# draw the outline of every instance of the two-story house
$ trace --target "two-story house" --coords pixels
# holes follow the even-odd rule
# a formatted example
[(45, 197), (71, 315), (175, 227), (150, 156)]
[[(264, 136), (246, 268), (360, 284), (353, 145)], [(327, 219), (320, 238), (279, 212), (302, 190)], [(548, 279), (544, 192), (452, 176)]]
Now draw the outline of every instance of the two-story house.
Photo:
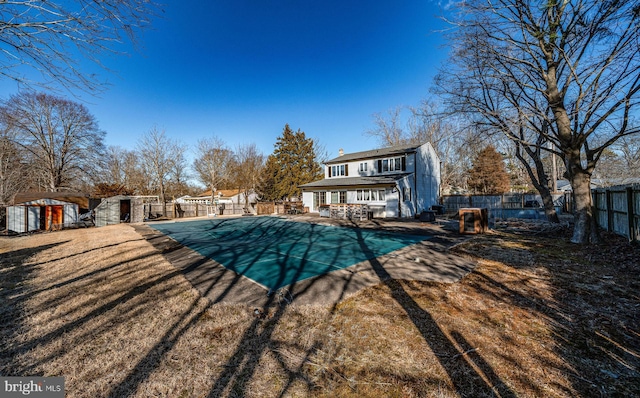
[(421, 145), (404, 145), (346, 154), (340, 151), (340, 156), (325, 162), (324, 179), (307, 184), (301, 185), (304, 205), (311, 212), (319, 212), (321, 205), (340, 204), (366, 204), (373, 212), (375, 217), (413, 217), (438, 203), (440, 181), (440, 160), (429, 142)]

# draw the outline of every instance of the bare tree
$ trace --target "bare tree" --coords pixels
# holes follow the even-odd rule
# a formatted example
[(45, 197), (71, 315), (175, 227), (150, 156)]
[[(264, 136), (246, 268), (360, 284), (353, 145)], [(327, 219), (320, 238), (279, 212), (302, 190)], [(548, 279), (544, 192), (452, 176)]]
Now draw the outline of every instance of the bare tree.
[(118, 52), (118, 48), (126, 38), (135, 44), (135, 37), (139, 30), (149, 25), (150, 19), (157, 11), (157, 5), (148, 0), (56, 1), (41, 1), (18, 0), (0, 2), (0, 13), (2, 17), (0, 24), (0, 75), (30, 86), (36, 84), (22, 73), (25, 68), (38, 71), (45, 80), (37, 85), (48, 87), (50, 83), (55, 82), (67, 88), (78, 88), (90, 91), (98, 90), (101, 85), (95, 74), (82, 71), (80, 59), (88, 59), (101, 66), (100, 58), (101, 54)]
[(257, 148), (256, 144), (252, 143), (251, 144), (239, 145), (235, 153), (235, 165), (234, 180), (242, 192), (245, 200), (245, 209), (248, 209), (249, 203), (249, 195), (256, 192), (260, 179), (262, 168), (264, 167), (265, 157)]
[(403, 108), (399, 106), (398, 107), (388, 110), (386, 114), (378, 113), (373, 114), (373, 120), (375, 127), (365, 132), (365, 135), (368, 135), (378, 139), (382, 145), (387, 147), (399, 145), (406, 143), (407, 138), (402, 126), (403, 122), (401, 118)]
[(15, 194), (29, 185), (28, 173), (28, 166), (22, 150), (16, 142), (13, 131), (4, 123), (0, 123), (0, 206), (6, 206), (11, 202)]
[[(381, 146), (391, 146), (409, 144), (422, 144), (429, 142), (434, 148), (442, 162), (441, 177), (442, 193), (466, 191), (467, 172), (471, 165), (471, 161), (479, 150), (473, 143), (474, 139), (470, 134), (469, 128), (450, 115), (444, 114), (434, 102), (425, 99), (419, 106), (405, 108), (397, 107), (387, 112), (386, 116), (379, 113), (374, 114), (374, 123), (376, 127), (365, 132), (365, 134), (377, 138)], [(408, 112), (403, 121), (403, 111)]]
[(568, 178), (572, 185), (576, 211), (574, 232), (571, 241), (577, 243), (596, 242), (598, 238), (592, 206), (590, 179), (598, 161), (606, 149), (619, 139), (638, 131), (630, 125), (630, 117), (638, 106), (638, 93), (640, 89), (640, 53), (639, 37), (640, 3), (636, 1), (594, 1), (586, 0), (541, 2), (530, 0), (472, 0), (458, 3), (461, 13), (455, 22), (458, 28), (452, 40), (455, 50), (439, 81), (439, 89), (448, 95), (451, 103), (464, 104), (458, 110), (476, 114), (478, 122), (509, 137), (525, 151), (529, 148), (534, 156), (537, 149), (553, 152), (564, 160)]
[(163, 215), (166, 216), (166, 188), (168, 181), (172, 178), (175, 167), (176, 160), (181, 158), (185, 149), (184, 146), (166, 136), (165, 131), (155, 126), (140, 138), (137, 145), (137, 149), (143, 169), (150, 182), (156, 187), (160, 200), (163, 205)]
[(55, 191), (77, 188), (85, 177), (98, 175), (103, 160), (104, 148), (103, 140), (106, 133), (100, 129), (96, 120), (83, 105), (48, 94), (25, 91), (8, 98), (2, 109), (4, 119), (15, 132), (16, 141), (29, 155), (35, 172), (44, 180), (46, 190)]
[(190, 178), (189, 171), (189, 166), (185, 156), (187, 148), (185, 145), (177, 144), (178, 146), (177, 156), (174, 160), (172, 166), (169, 188), (170, 194), (174, 197), (180, 197), (188, 193), (190, 190), (188, 183), (188, 179)]
[(211, 190), (211, 204), (215, 203), (215, 195), (216, 191), (221, 184), (230, 178), (232, 170), (233, 153), (220, 138), (215, 136), (205, 139), (199, 140), (197, 148), (197, 156), (193, 164), (193, 168), (199, 181)]

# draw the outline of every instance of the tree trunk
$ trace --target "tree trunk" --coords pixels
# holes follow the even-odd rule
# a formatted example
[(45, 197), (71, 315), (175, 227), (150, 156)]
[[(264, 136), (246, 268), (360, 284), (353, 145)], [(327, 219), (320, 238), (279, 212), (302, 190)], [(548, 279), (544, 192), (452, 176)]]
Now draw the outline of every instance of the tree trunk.
[(524, 157), (521, 152), (521, 147), (519, 143), (516, 143), (516, 156), (525, 168), (534, 186), (540, 195), (542, 199), (547, 220), (554, 223), (559, 223), (559, 219), (553, 203), (553, 198), (548, 187), (548, 177), (546, 174), (539, 152), (533, 151), (530, 148), (526, 147), (524, 149), (536, 166), (535, 175), (533, 169), (529, 162)]
[(545, 187), (546, 188), (538, 189), (540, 194), (543, 202), (545, 213), (547, 220), (553, 223), (559, 223), (560, 221), (553, 202), (553, 198), (549, 189)]
[(577, 167), (569, 167), (572, 172), (570, 175), (575, 207), (575, 219), (573, 235), (570, 242), (579, 244), (596, 243), (600, 241), (593, 213), (593, 206), (590, 185), (591, 176), (581, 169), (577, 170)]

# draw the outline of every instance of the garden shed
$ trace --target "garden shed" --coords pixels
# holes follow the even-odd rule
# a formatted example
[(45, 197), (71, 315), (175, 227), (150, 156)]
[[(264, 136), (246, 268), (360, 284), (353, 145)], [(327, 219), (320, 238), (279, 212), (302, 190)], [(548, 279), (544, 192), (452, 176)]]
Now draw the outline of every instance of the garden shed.
[(16, 205), (7, 207), (7, 230), (13, 231), (19, 233), (23, 233), (41, 230), (57, 230), (77, 223), (79, 215), (79, 208), (78, 204), (45, 198), (16, 204)]
[(122, 223), (123, 222), (143, 222), (145, 217), (145, 198), (138, 196), (128, 196), (120, 195), (103, 199), (99, 205), (94, 209), (95, 215), (95, 225), (98, 227)]

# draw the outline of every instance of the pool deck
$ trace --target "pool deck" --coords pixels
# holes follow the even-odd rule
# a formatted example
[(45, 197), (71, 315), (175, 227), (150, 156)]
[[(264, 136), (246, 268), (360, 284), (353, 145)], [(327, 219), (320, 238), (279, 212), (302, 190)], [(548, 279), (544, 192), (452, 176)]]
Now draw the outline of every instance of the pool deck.
[(403, 248), (371, 260), (366, 260), (344, 269), (298, 282), (276, 292), (268, 292), (265, 288), (182, 245), (145, 224), (132, 225), (138, 233), (150, 242), (173, 265), (178, 268), (198, 291), (214, 303), (244, 304), (254, 307), (268, 306), (284, 301), (300, 305), (334, 305), (351, 295), (365, 288), (389, 279), (427, 281), (456, 282), (476, 267), (473, 261), (450, 252), (449, 248), (468, 238), (457, 233), (457, 222), (438, 220), (432, 223), (426, 223), (415, 220), (378, 219), (362, 221), (336, 220), (310, 215), (293, 215), (285, 217), (294, 221), (389, 231), (417, 235), (428, 235), (430, 239)]

